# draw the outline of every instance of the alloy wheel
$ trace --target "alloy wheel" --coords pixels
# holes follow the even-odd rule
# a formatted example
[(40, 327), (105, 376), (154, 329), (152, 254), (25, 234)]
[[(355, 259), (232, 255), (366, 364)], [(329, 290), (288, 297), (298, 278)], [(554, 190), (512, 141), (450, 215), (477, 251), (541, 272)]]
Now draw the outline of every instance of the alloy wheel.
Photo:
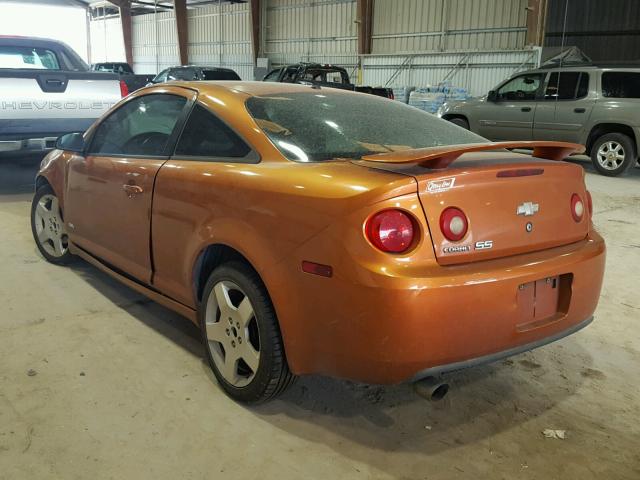
[(64, 256), (68, 250), (68, 237), (65, 228), (57, 197), (51, 194), (46, 194), (39, 199), (34, 212), (34, 222), (36, 233), (37, 241), (46, 252), (53, 257), (60, 258)]
[(256, 375), (260, 362), (260, 341), (257, 322), (253, 306), (249, 298), (236, 283), (227, 280), (216, 283), (207, 300), (205, 314), (205, 327), (207, 339), (207, 345), (216, 368), (227, 382), (237, 388), (241, 388), (248, 385)]
[(606, 170), (616, 170), (622, 165), (625, 159), (625, 151), (623, 147), (620, 143), (613, 141), (607, 141), (600, 146), (597, 152), (597, 159), (599, 164)]

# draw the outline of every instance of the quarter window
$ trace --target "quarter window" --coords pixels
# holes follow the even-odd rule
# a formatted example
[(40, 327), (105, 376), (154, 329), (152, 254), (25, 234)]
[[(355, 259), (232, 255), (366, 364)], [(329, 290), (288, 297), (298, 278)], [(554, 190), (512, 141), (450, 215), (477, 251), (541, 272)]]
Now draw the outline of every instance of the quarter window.
[(218, 118), (200, 105), (196, 105), (189, 118), (176, 148), (175, 155), (206, 157), (241, 158), (247, 156), (251, 150), (243, 140)]
[(93, 139), (90, 151), (92, 155), (110, 155), (161, 156), (166, 155), (167, 144), (186, 102), (185, 98), (179, 96), (166, 94), (151, 94), (131, 100), (118, 109), (99, 125)]
[(602, 91), (604, 97), (613, 98), (640, 98), (640, 73), (628, 72), (604, 72), (602, 75)]
[(589, 74), (582, 72), (554, 72), (550, 75), (545, 94), (545, 100), (570, 100), (583, 98), (587, 96), (589, 83)]
[(499, 89), (497, 93), (498, 100), (517, 101), (531, 101), (536, 99), (536, 95), (543, 81), (544, 74), (529, 74), (519, 76), (511, 80), (501, 87)]

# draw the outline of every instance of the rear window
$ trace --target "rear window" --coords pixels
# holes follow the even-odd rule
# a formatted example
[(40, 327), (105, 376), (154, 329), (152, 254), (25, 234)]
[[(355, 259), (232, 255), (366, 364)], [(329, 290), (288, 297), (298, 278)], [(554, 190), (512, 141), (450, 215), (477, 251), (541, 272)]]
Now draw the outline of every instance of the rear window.
[(25, 69), (60, 70), (60, 65), (56, 54), (51, 50), (43, 48), (36, 48), (13, 46), (0, 46), (0, 68)]
[(640, 98), (640, 73), (628, 72), (604, 72), (602, 75), (602, 91), (604, 97), (613, 98)]
[(282, 153), (289, 159), (304, 162), (322, 161), (337, 158), (359, 158), (363, 155), (428, 147), (486, 142), (486, 139), (416, 108), (397, 102), (366, 94), (332, 93), (332, 89), (310, 90), (306, 92), (283, 93), (249, 98), (246, 103), (247, 109), (260, 127)]
[(235, 72), (226, 70), (203, 70), (203, 74), (204, 80), (240, 80), (240, 78)]

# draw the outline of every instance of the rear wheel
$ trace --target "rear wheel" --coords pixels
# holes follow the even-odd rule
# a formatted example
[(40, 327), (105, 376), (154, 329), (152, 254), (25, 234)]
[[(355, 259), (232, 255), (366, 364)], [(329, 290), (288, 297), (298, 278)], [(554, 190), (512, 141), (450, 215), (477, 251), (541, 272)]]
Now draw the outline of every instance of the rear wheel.
[(619, 133), (610, 133), (599, 137), (594, 143), (591, 149), (591, 159), (594, 166), (599, 173), (608, 176), (617, 176), (624, 173), (629, 169), (636, 164), (637, 159), (633, 141), (626, 135)]
[(467, 130), (471, 129), (470, 128), (468, 121), (466, 119), (459, 117), (454, 117), (449, 120), (450, 122)]
[(235, 400), (248, 403), (261, 402), (271, 399), (286, 389), (295, 378), (289, 370), (275, 312), (265, 287), (257, 274), (246, 264), (234, 261), (223, 265), (214, 270), (205, 287), (199, 313), (201, 330), (207, 358), (215, 376), (226, 393)]
[(34, 239), (39, 250), (46, 260), (52, 263), (62, 265), (70, 263), (73, 259), (73, 255), (69, 252), (68, 238), (63, 217), (58, 198), (52, 188), (48, 185), (43, 185), (37, 190), (32, 202), (31, 217), (31, 226)]

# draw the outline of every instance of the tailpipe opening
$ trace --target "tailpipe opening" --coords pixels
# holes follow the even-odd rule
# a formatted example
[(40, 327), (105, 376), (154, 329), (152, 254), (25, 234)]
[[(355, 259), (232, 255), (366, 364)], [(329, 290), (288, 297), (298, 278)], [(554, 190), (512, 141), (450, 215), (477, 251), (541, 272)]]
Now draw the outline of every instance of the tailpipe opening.
[(422, 397), (433, 402), (441, 400), (445, 397), (449, 389), (449, 384), (444, 381), (440, 378), (432, 377), (426, 377), (426, 378), (416, 381), (413, 385), (415, 392)]

